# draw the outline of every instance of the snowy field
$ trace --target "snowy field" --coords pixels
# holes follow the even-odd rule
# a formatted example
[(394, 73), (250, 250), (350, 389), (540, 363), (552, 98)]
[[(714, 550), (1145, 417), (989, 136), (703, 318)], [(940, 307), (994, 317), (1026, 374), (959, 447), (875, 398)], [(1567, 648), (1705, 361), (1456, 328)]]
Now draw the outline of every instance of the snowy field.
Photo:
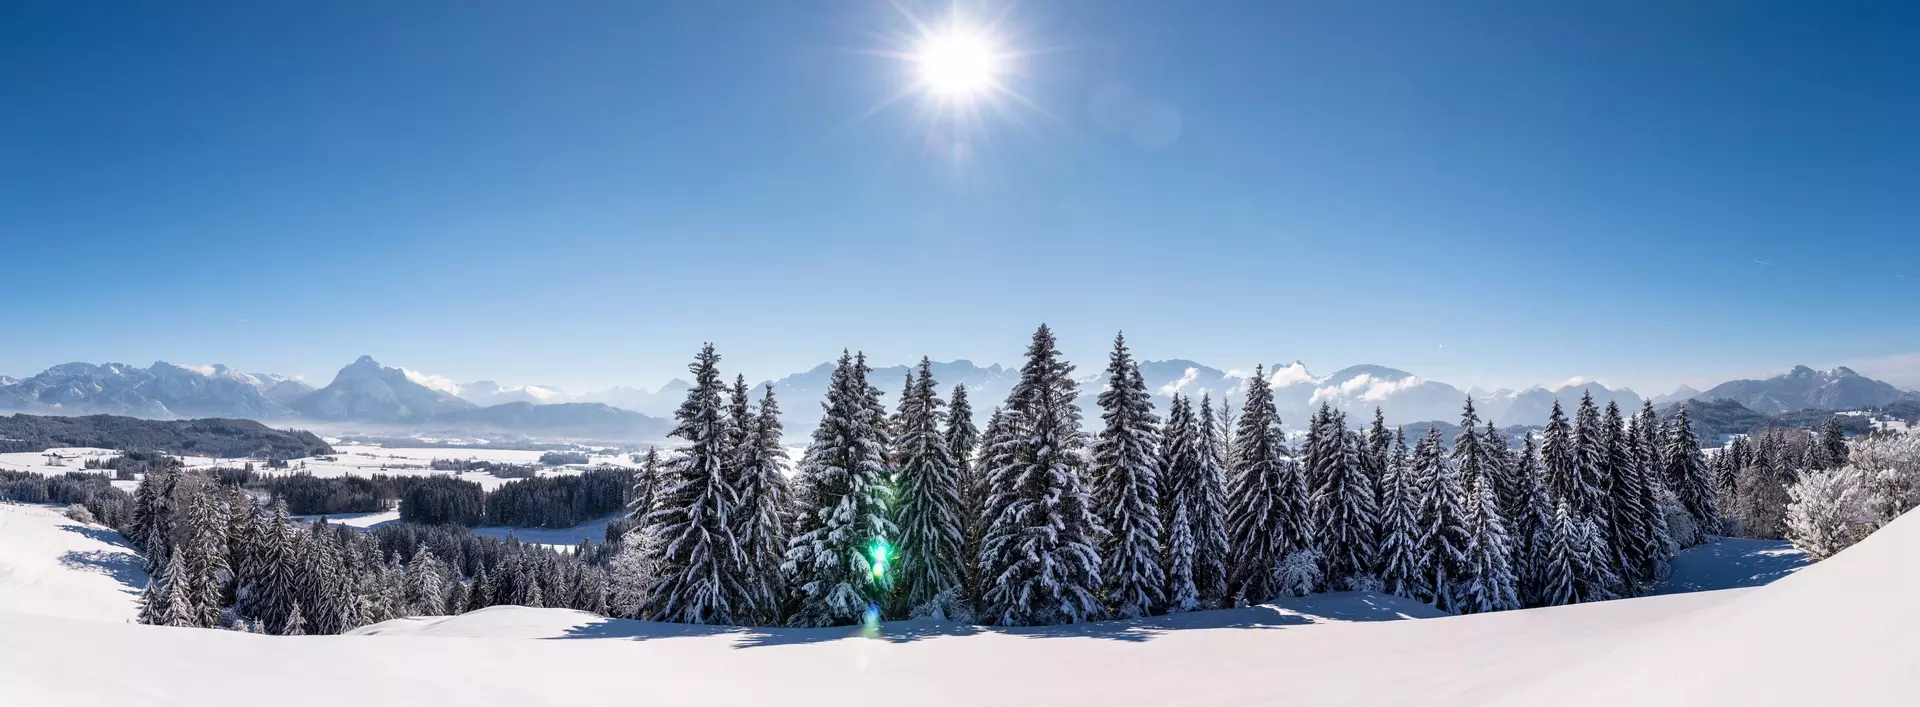
[[(1920, 571), (1910, 560), (1920, 549), (1920, 516), (1905, 518), (1830, 560), (1792, 572), (1775, 549), (1732, 540), (1683, 553), (1675, 580), (1697, 586), (1710, 581), (1777, 581), (1761, 586), (1472, 616), (1432, 618), (1432, 608), (1396, 597), (1357, 593), (1319, 595), (1269, 606), (1067, 627), (995, 629), (923, 621), (890, 623), (871, 629), (739, 629), (609, 619), (568, 610), (497, 607), (456, 617), (397, 620), (334, 637), (280, 637), (126, 624), (140, 577), (59, 560), (88, 552), (119, 553), (136, 570), (132, 553), (106, 541), (112, 531), (85, 528), (41, 507), (0, 507), (0, 704), (254, 706), (267, 694), (275, 704), (371, 707), (449, 702), (467, 705), (583, 705), (638, 701), (649, 704), (912, 705), (1273, 705), (1708, 705), (1901, 704), (1920, 687), (1920, 657), (1907, 640), (1920, 630), (1920, 608), (1908, 594)], [(304, 681), (287, 690), (288, 668), (353, 679)], [(541, 678), (569, 676), (620, 676), (621, 680)]]
[[(17, 612), (118, 622), (131, 621), (137, 614), (137, 599), (147, 580), (142, 559), (115, 530), (68, 520), (57, 507), (0, 503), (0, 612)], [(31, 704), (0, 699), (0, 704)], [(7, 689), (0, 685), (0, 696)]]

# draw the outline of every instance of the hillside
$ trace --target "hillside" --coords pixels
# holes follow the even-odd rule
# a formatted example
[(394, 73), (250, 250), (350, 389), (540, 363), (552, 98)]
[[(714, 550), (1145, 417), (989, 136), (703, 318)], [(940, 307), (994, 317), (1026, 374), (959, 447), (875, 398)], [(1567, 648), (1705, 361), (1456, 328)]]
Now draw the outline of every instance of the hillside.
[(88, 447), (125, 450), (152, 450), (176, 454), (228, 458), (244, 457), (288, 459), (330, 454), (332, 449), (311, 432), (274, 429), (255, 421), (210, 418), (191, 420), (154, 420), (104, 415), (69, 417), (18, 414), (0, 417), (0, 452), (32, 452), (58, 447)]
[[(1371, 621), (1417, 610), (1393, 598), (1361, 594), (1320, 595), (1299, 604), (1075, 626), (1001, 630), (920, 621), (889, 624), (872, 629), (738, 629), (613, 620), (566, 610), (498, 607), (450, 618), (400, 620), (363, 628), (358, 635), (292, 638), (32, 616), (0, 607), (0, 696), (18, 704), (121, 705), (128, 703), (250, 707), (269, 695), (275, 704), (374, 707), (435, 701), (461, 704), (576, 707), (631, 693), (667, 705), (1051, 705), (1266, 704), (1363, 705), (1710, 705), (1897, 704), (1920, 687), (1920, 658), (1902, 646), (1920, 627), (1920, 606), (1907, 595), (1920, 573), (1907, 559), (1920, 550), (1920, 517), (1905, 517), (1836, 557), (1759, 588), (1662, 596), (1543, 609), (1410, 621)], [(312, 682), (290, 691), (282, 676), (288, 664), (353, 679)], [(529, 680), (528, 675), (621, 676), (621, 680), (587, 679)], [(217, 665), (222, 679), (205, 679)]]
[[(137, 596), (147, 580), (142, 560), (116, 532), (103, 526), (83, 524), (69, 519), (52, 507), (0, 503), (0, 610), (61, 617), (116, 622), (130, 621), (138, 614)], [(29, 704), (25, 702), (0, 700), (7, 704)], [(0, 695), (7, 689), (0, 685)]]

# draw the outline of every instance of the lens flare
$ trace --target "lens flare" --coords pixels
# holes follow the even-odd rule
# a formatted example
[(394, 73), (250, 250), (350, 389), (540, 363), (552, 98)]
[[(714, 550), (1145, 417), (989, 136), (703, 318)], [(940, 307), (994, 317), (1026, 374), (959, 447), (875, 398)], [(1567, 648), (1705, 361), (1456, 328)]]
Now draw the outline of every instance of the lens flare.
[(872, 576), (875, 581), (884, 581), (887, 574), (891, 552), (890, 547), (884, 539), (875, 539), (870, 547), (869, 552)]

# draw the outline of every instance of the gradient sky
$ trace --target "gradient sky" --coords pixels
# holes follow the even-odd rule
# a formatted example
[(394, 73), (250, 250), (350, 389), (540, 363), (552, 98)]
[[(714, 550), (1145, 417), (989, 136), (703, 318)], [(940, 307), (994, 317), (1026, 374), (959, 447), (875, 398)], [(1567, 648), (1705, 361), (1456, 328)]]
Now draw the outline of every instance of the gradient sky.
[(1034, 324), (1050, 321), (1081, 368), (1098, 368), (1118, 328), (1145, 358), (1190, 358), (1225, 368), (1301, 358), (1316, 372), (1375, 362), (1461, 385), (1516, 386), (1582, 375), (1658, 393), (1680, 382), (1858, 359), (1919, 362), (1920, 267), (1920, 5), (1898, 2), (1077, 2), (963, 3), (963, 14), (997, 20), (1004, 45), (1026, 51), (1005, 81), (1019, 95), (958, 126), (912, 97), (886, 105), (912, 78), (896, 58), (917, 17), (940, 21), (951, 5), (938, 2), (409, 2), (7, 2), (0, 15), (0, 374), (25, 375), (67, 360), (213, 364), (326, 379), (359, 354), (451, 377), (584, 388), (658, 383), (678, 374), (703, 340), (717, 342), (727, 369), (761, 379), (811, 367), (852, 346), (887, 364), (931, 356), (1015, 363)]

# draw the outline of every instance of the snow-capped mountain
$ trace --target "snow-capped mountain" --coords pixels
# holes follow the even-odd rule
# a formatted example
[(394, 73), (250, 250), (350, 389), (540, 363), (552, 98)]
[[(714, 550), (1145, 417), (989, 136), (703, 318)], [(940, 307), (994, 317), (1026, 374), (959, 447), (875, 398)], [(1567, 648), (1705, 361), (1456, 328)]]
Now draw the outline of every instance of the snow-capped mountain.
[(1688, 385), (1682, 384), (1672, 392), (1653, 396), (1650, 400), (1658, 406), (1677, 401), (1692, 399), (1698, 396), (1701, 392)]
[(484, 380), (459, 385), (456, 394), (460, 397), (477, 405), (488, 406), (520, 402), (536, 404), (548, 404), (568, 402), (570, 398), (567, 394), (555, 388), (534, 385), (512, 386), (503, 386), (492, 380)]
[(294, 402), (290, 407), (304, 416), (317, 419), (386, 422), (422, 421), (442, 413), (471, 409), (476, 406), (439, 386), (429, 386), (434, 380), (407, 370), (383, 366), (369, 356), (363, 355), (353, 363), (341, 369), (330, 384)]
[(271, 380), (218, 365), (191, 368), (158, 361), (146, 369), (118, 363), (94, 364), (76, 362), (54, 366), (35, 376), (0, 387), (0, 409), (69, 414), (119, 414), (161, 419), (180, 417), (230, 417), (275, 420), (293, 416), (282, 399), (278, 398), (288, 380), (276, 376)]
[(669, 417), (684, 399), (690, 384), (683, 380), (675, 378), (653, 391), (632, 387), (618, 386), (605, 390), (582, 394), (573, 399), (578, 402), (599, 402), (657, 417)]
[(1786, 373), (1762, 380), (1744, 379), (1723, 383), (1693, 397), (1704, 400), (1731, 399), (1756, 412), (1770, 414), (1808, 409), (1831, 410), (1847, 410), (1881, 406), (1902, 399), (1920, 399), (1920, 394), (1901, 390), (1888, 383), (1867, 378), (1846, 367), (1818, 371), (1800, 364)]
[[(1570, 420), (1574, 409), (1584, 394), (1591, 394), (1597, 406), (1603, 408), (1610, 402), (1618, 404), (1625, 413), (1632, 413), (1642, 407), (1643, 399), (1629, 388), (1611, 389), (1596, 381), (1574, 379), (1565, 382), (1553, 389), (1537, 386), (1519, 391), (1500, 391), (1482, 398), (1474, 399), (1481, 418), (1495, 421), (1499, 425), (1544, 425), (1556, 400), (1560, 403)], [(1438, 418), (1444, 420), (1458, 418), (1458, 410), (1449, 418)]]
[(669, 420), (599, 403), (568, 403), (542, 404), (520, 401), (484, 407), (443, 412), (430, 419), (429, 424), (471, 431), (500, 431), (518, 434), (583, 438), (608, 441), (656, 441), (664, 439), (673, 426)]
[(10, 386), (18, 383), (21, 380), (10, 376), (0, 375), (0, 387)]

